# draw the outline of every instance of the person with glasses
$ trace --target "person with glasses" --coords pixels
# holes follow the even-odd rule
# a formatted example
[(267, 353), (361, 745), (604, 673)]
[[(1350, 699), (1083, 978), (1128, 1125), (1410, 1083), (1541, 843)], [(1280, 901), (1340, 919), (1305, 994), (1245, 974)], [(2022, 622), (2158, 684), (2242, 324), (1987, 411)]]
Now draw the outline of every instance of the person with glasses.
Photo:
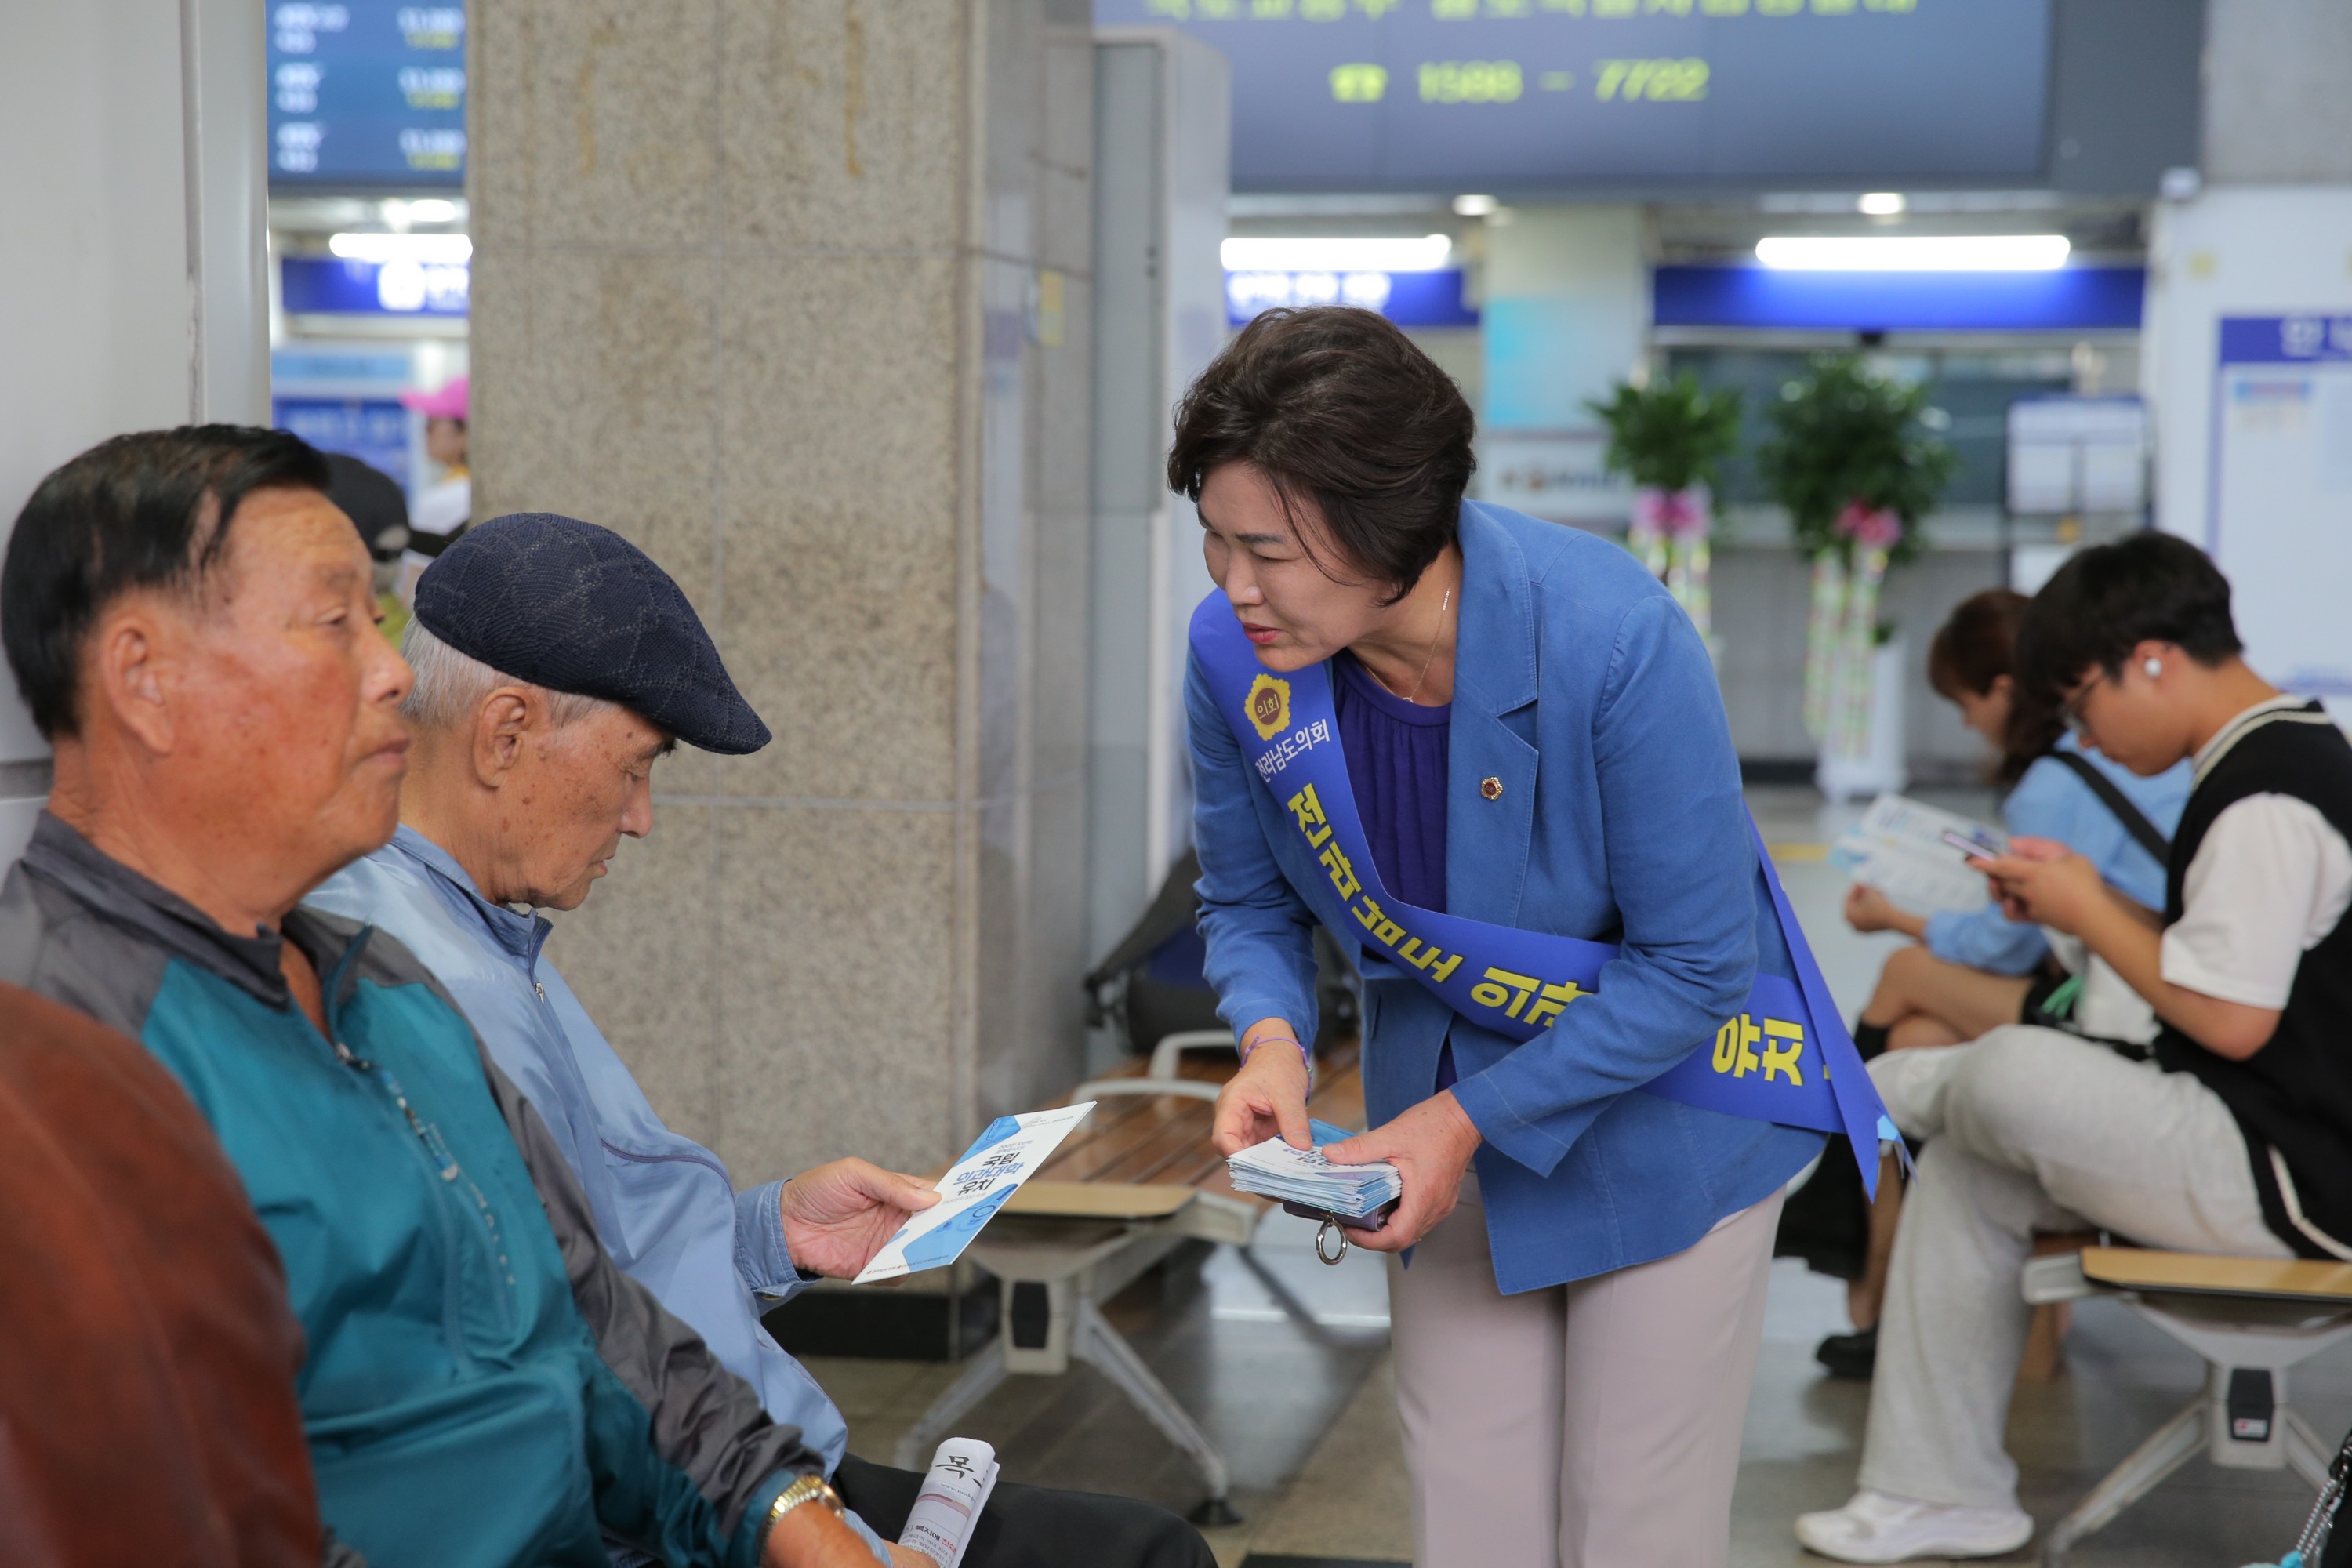
[[(1962, 722), (1998, 749), (1991, 779), (2008, 791), (2000, 811), (2008, 832), (2062, 842), (2092, 863), (2108, 887), (2142, 908), (2161, 906), (2168, 841), (2190, 787), (2186, 762), (2145, 779), (2081, 745), (2053, 706), (2022, 699), (2015, 677), (2015, 639), (2030, 600), (2013, 590), (2000, 587), (1976, 594), (1958, 605), (1930, 643), (1927, 671), (1933, 689), (1959, 709)], [(1915, 942), (1891, 953), (1853, 1033), (1865, 1061), (1885, 1050), (1957, 1044), (2011, 1022), (2040, 1023), (2145, 1047), (2157, 1025), (2144, 1002), (2069, 941), (2053, 945), (2042, 927), (2011, 920), (1996, 900), (1971, 910), (1921, 914), (1902, 909), (1876, 888), (1856, 883), (1845, 900), (1844, 917), (1857, 932), (1898, 931)], [(1901, 1196), (1899, 1187), (1885, 1186), (1871, 1205), (1851, 1163), (1827, 1161), (1785, 1208), (1779, 1249), (1847, 1281), (1852, 1332), (1828, 1336), (1815, 1353), (1834, 1376), (1867, 1378), (1874, 1362), (1877, 1318)]]
[(2078, 723), (2084, 743), (2145, 778), (2189, 762), (2194, 780), (2168, 852), (2161, 913), (2117, 894), (2086, 858), (2049, 838), (2013, 838), (2007, 854), (1979, 861), (2009, 914), (2077, 940), (2147, 1001), (2160, 1025), (2149, 1061), (2058, 1030), (2011, 1025), (1970, 1044), (1885, 1054), (1871, 1069), (1896, 1126), (1925, 1143), (1893, 1254), (1858, 1493), (1842, 1509), (1801, 1517), (1797, 1537), (1815, 1552), (1853, 1563), (2008, 1554), (2032, 1535), (2001, 1436), (2029, 1315), (2019, 1284), (2037, 1232), (2106, 1229), (2155, 1247), (2259, 1258), (2352, 1258), (2352, 746), (2320, 705), (2277, 690), (2244, 662), (2222, 574), (2188, 542), (2153, 532), (2077, 554), (2036, 597), (2019, 629), (2019, 686)]

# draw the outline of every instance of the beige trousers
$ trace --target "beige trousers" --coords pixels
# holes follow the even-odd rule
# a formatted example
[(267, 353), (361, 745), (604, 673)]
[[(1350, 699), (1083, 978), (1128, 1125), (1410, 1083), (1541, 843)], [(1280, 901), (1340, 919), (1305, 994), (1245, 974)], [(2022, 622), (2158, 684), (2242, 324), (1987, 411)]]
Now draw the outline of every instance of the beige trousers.
[(1915, 1500), (1986, 1508), (2015, 1508), (2017, 1467), (2003, 1447), (2011, 1394), (2031, 1314), (2019, 1288), (2037, 1233), (2105, 1227), (2158, 1248), (2272, 1258), (2293, 1256), (2264, 1223), (2244, 1140), (2225, 1103), (2189, 1073), (2168, 1073), (2058, 1030), (2011, 1025), (1962, 1046), (1885, 1052), (1870, 1066), (1889, 1115), (1905, 1133), (1927, 1139), (1896, 1237), (1880, 1328), (1860, 1485)]
[(1410, 1268), (1390, 1261), (1391, 1306), (1400, 1413), (1412, 1493), (1416, 1568), (1723, 1568), (1745, 1408), (1757, 1360), (1780, 1194), (1727, 1218), (1684, 1253), (1587, 1279), (1506, 1297), (1497, 1290), (1475, 1176), (1465, 1178), (1459, 1207), (1417, 1247)]

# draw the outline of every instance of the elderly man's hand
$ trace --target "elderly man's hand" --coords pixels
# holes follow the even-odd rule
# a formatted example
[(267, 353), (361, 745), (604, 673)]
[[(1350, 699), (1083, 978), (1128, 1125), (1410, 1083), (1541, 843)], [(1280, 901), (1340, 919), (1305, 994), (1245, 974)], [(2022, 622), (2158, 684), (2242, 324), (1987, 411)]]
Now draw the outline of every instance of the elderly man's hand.
[[(761, 1558), (761, 1568), (877, 1568), (877, 1559), (863, 1537), (825, 1509), (812, 1501), (793, 1509), (770, 1531)], [(894, 1565), (902, 1562), (896, 1549), (891, 1552)]]
[(940, 1194), (918, 1177), (889, 1172), (861, 1159), (848, 1158), (817, 1166), (783, 1184), (780, 1200), (781, 1218), (791, 1257), (799, 1268), (834, 1278), (847, 1279), (856, 1275), (912, 1214), (939, 1203)]

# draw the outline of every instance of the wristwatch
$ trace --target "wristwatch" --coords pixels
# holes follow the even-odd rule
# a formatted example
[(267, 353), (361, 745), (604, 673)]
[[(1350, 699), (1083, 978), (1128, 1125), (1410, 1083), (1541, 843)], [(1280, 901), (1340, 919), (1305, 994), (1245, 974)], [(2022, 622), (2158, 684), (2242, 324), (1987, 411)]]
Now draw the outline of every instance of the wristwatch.
[(776, 1496), (767, 1521), (771, 1532), (787, 1514), (805, 1503), (816, 1502), (837, 1518), (844, 1516), (846, 1510), (841, 1498), (822, 1474), (813, 1472), (800, 1477)]

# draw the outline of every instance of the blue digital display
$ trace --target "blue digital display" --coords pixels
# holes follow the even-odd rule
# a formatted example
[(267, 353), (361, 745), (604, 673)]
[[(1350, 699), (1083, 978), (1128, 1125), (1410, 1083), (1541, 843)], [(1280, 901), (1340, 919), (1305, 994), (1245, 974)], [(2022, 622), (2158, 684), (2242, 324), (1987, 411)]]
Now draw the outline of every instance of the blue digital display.
[(2042, 170), (2052, 30), (2051, 0), (1095, 0), (1097, 24), (1176, 25), (1223, 52), (1233, 68), (1233, 187), (1244, 191), (1499, 192), (1582, 187), (1926, 181), (2034, 176)]
[(461, 3), (404, 4), (390, 0), (276, 0), (268, 9), (269, 145), (271, 183), (277, 186), (341, 188), (459, 188), (464, 184), (466, 7)]
[(1228, 325), (1239, 329), (1266, 309), (1341, 303), (1378, 310), (1401, 327), (1472, 328), (1480, 324), (1479, 313), (1465, 301), (1464, 271), (1448, 268), (1423, 272), (1227, 271), (1226, 276)]
[(462, 262), (422, 264), (413, 261), (376, 262), (291, 255), (280, 260), (281, 302), (289, 314), (424, 315), (463, 318), (469, 312), (469, 265)]

